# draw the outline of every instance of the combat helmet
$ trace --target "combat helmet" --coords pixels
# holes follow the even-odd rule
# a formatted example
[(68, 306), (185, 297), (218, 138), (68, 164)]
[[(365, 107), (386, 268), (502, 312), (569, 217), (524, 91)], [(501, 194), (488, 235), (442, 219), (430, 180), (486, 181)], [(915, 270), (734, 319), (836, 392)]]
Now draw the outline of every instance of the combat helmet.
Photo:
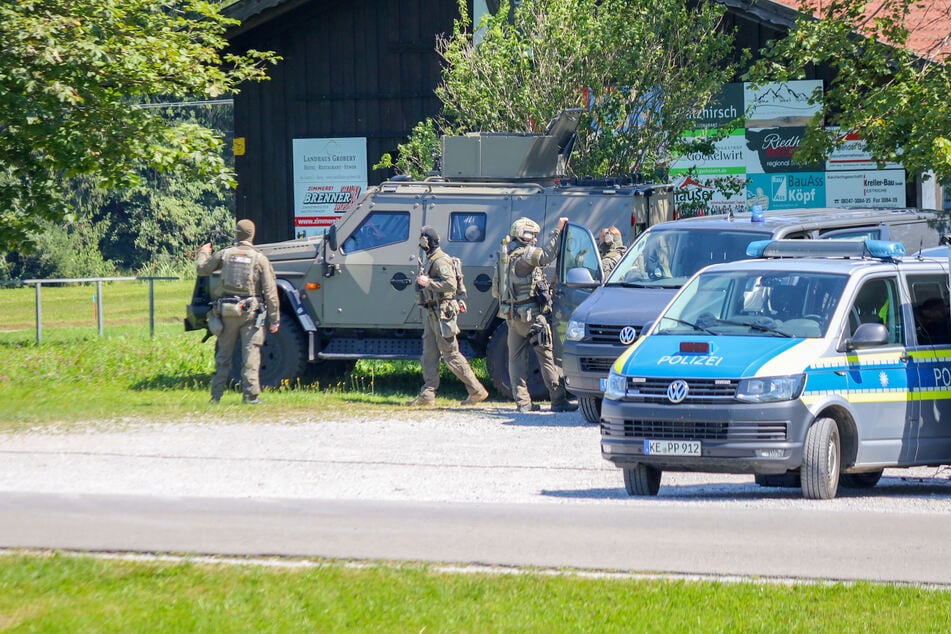
[(514, 222), (511, 227), (510, 232), (511, 237), (525, 244), (529, 243), (540, 233), (541, 229), (539, 225), (534, 221), (525, 217), (521, 217)]

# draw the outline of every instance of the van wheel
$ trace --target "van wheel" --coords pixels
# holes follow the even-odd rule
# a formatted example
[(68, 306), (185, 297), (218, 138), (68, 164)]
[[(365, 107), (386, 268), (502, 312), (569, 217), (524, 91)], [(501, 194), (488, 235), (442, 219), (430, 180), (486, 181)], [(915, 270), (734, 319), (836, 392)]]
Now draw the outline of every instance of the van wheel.
[(840, 440), (838, 428), (834, 420), (830, 418), (820, 418), (808, 429), (803, 450), (803, 461), (801, 472), (803, 497), (810, 499), (831, 499), (836, 496), (839, 480), (840, 452)]
[[(265, 342), (261, 347), (261, 359), (259, 380), (262, 387), (279, 387), (285, 379), (293, 386), (310, 383), (312, 369), (307, 360), (307, 345), (306, 334), (294, 315), (282, 311), (280, 328), (277, 333), (265, 332)], [(240, 371), (243, 364), (240, 340), (236, 343), (231, 368), (231, 381), (238, 385), (240, 384)]]
[(629, 496), (657, 496), (662, 476), (662, 471), (658, 468), (639, 463), (630, 468), (623, 468), (623, 473), (625, 488)]
[[(509, 375), (507, 338), (508, 329), (507, 325), (504, 321), (496, 327), (486, 347), (486, 368), (495, 390), (505, 399), (514, 400)], [(529, 353), (527, 385), (532, 401), (550, 400), (550, 395), (542, 377), (537, 358), (534, 353)]]
[(879, 481), (883, 474), (883, 470), (876, 470), (878, 471), (848, 474), (842, 474), (840, 477), (840, 483), (843, 487), (861, 489), (873, 488)]
[(600, 423), (600, 413), (602, 401), (601, 397), (582, 397), (584, 396), (578, 398), (579, 408), (584, 416), (585, 420), (590, 423), (596, 424)]

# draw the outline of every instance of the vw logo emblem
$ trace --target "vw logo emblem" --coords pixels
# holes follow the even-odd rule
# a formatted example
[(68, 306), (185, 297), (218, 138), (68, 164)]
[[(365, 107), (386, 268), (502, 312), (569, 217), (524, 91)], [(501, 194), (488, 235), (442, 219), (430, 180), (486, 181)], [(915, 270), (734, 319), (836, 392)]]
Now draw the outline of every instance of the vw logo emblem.
[(688, 384), (683, 380), (678, 379), (670, 383), (667, 390), (667, 396), (671, 403), (680, 403), (685, 399), (689, 391)]
[(625, 326), (620, 332), (619, 336), (619, 340), (621, 344), (628, 345), (633, 343), (637, 336), (635, 328), (630, 326)]

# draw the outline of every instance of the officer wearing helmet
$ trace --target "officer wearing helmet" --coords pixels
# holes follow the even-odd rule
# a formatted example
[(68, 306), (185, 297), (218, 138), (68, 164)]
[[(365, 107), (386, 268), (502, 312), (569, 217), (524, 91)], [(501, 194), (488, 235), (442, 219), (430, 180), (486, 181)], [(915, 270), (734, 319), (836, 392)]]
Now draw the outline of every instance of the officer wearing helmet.
[(458, 292), (455, 271), (451, 258), (439, 247), (440, 237), (433, 227), (423, 225), (419, 239), (419, 247), (425, 252), (427, 260), (416, 279), (418, 302), (424, 312), (423, 321), (423, 348), (421, 362), (424, 384), (418, 395), (409, 405), (416, 406), (434, 405), (436, 391), (440, 385), (439, 366), (441, 357), (453, 374), (465, 385), (468, 395), (460, 404), (467, 405), (479, 403), (488, 397), (488, 392), (474, 374), (468, 362), (460, 351), (456, 337), (459, 331), (457, 317), (464, 305), (456, 297)]
[(198, 276), (207, 276), (221, 269), (222, 284), (216, 293), (209, 318), (209, 328), (217, 337), (215, 360), (215, 372), (211, 384), (211, 403), (217, 403), (222, 396), (229, 377), (234, 348), (240, 336), (243, 362), (241, 373), (241, 384), (244, 404), (260, 404), (260, 348), (265, 339), (264, 324), (266, 316), (271, 334), (278, 332), (280, 321), (279, 301), (274, 273), (267, 257), (252, 247), (256, 225), (250, 220), (244, 219), (237, 223), (235, 245), (213, 253), (212, 243), (203, 244), (195, 258)]
[(568, 218), (561, 217), (543, 248), (536, 245), (540, 226), (530, 218), (521, 217), (513, 223), (500, 251), (493, 287), (494, 293), (499, 301), (499, 316), (505, 319), (508, 327), (509, 377), (518, 412), (539, 411), (539, 406), (533, 403), (527, 386), (528, 366), (528, 349), (532, 348), (537, 358), (551, 401), (551, 411), (564, 412), (577, 410), (577, 404), (568, 401), (560, 372), (554, 361), (551, 329), (547, 316), (551, 309), (551, 298), (544, 275), (543, 268), (555, 259), (558, 240)]

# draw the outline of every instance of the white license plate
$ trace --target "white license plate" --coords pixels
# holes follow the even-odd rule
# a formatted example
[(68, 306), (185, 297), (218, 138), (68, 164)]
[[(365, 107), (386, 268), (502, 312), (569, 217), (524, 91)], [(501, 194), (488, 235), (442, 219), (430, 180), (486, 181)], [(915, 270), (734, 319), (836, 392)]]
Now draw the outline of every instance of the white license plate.
[(644, 440), (644, 453), (647, 455), (668, 455), (701, 456), (701, 441), (651, 440)]

